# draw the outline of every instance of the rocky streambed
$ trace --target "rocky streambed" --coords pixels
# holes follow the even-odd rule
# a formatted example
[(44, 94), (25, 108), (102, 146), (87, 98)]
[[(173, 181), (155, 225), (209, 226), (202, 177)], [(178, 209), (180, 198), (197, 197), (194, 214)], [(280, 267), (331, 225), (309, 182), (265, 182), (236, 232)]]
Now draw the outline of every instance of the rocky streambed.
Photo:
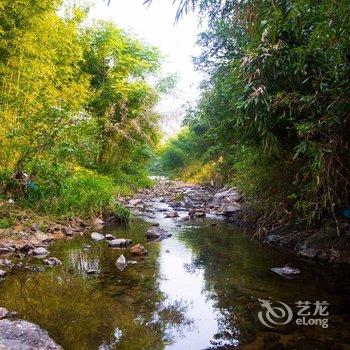
[[(268, 244), (289, 249), (302, 259), (313, 260), (335, 264), (350, 264), (350, 220), (344, 220), (338, 223), (338, 231), (335, 225), (330, 225), (317, 229), (302, 230), (295, 225), (281, 225), (277, 223), (268, 227), (260, 227), (262, 234), (256, 236), (256, 230), (261, 223), (258, 224), (261, 214), (234, 188), (226, 187), (220, 189), (208, 186), (192, 185), (178, 181), (169, 181), (158, 177), (157, 184), (154, 188), (145, 190), (132, 198), (121, 198), (119, 199), (137, 215), (152, 218), (158, 212), (164, 212), (165, 217), (177, 218), (180, 213), (187, 213), (186, 217), (181, 214), (182, 220), (192, 220), (200, 218), (210, 218), (221, 219), (247, 229), (247, 234)], [(170, 206), (173, 210), (166, 209), (153, 203), (164, 203)]]
[[(131, 209), (134, 215), (130, 223), (121, 225), (105, 218), (97, 218), (89, 222), (76, 218), (64, 223), (54, 223), (46, 228), (35, 226), (17, 232), (17, 237), (1, 241), (0, 270), (4, 272), (0, 280), (0, 322), (0, 349), (120, 349), (224, 349), (251, 348), (296, 349), (301, 340), (305, 345), (304, 349), (329, 349), (334, 342), (341, 349), (349, 343), (349, 321), (347, 270), (336, 265), (322, 266), (313, 259), (300, 260), (292, 250), (286, 250), (251, 240), (258, 214), (248, 208), (244, 198), (232, 188), (218, 189), (158, 179), (155, 187), (141, 192), (133, 197), (117, 199)], [(326, 300), (330, 306), (329, 328), (320, 330), (314, 327), (298, 327), (292, 323), (272, 331), (259, 322), (258, 316), (261, 306), (259, 300), (283, 301), (292, 307), (299, 300), (311, 301)], [(342, 323), (342, 332), (337, 331)]]

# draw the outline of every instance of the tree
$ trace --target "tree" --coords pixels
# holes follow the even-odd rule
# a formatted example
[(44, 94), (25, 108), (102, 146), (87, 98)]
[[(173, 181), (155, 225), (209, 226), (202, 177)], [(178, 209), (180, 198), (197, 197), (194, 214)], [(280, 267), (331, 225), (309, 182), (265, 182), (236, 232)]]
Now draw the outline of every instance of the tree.
[(158, 100), (158, 93), (147, 81), (148, 77), (156, 73), (160, 66), (159, 53), (155, 48), (148, 46), (129, 36), (110, 23), (103, 22), (87, 29), (84, 35), (87, 47), (84, 56), (85, 60), (82, 66), (83, 71), (91, 77), (91, 84), (92, 94), (86, 109), (98, 125), (98, 134), (96, 138), (99, 142), (96, 162), (100, 171), (112, 171), (116, 168), (122, 168), (137, 162), (140, 166), (149, 158), (145, 149), (157, 141), (157, 116), (154, 112), (155, 105)]
[(1, 165), (11, 168), (20, 168), (34, 155), (49, 149), (59, 140), (65, 128), (69, 124), (72, 115), (79, 112), (82, 104), (87, 97), (88, 83), (86, 75), (82, 74), (79, 68), (79, 63), (82, 59), (82, 49), (78, 36), (78, 27), (82, 17), (81, 10), (72, 11), (64, 16), (57, 16), (61, 1), (43, 1), (31, 3), (23, 1), (2, 1), (0, 17), (2, 39), (0, 46), (0, 84), (1, 88), (0, 107), (0, 119)]

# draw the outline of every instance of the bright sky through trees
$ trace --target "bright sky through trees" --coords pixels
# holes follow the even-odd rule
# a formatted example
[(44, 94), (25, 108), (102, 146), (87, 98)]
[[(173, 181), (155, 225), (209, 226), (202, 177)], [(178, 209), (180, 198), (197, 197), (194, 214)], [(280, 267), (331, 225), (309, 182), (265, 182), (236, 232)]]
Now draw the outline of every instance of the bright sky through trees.
[(177, 6), (173, 6), (171, 0), (155, 0), (150, 7), (143, 5), (143, 0), (113, 0), (108, 7), (107, 3), (100, 0), (94, 0), (94, 7), (91, 12), (92, 17), (112, 20), (120, 27), (136, 35), (148, 43), (157, 46), (166, 57), (164, 64), (164, 73), (176, 73), (179, 79), (176, 92), (174, 96), (162, 98), (159, 108), (164, 115), (170, 117), (163, 121), (163, 128), (167, 134), (171, 134), (178, 129), (185, 110), (184, 105), (188, 102), (196, 100), (199, 94), (198, 89), (198, 85), (201, 79), (200, 73), (195, 71), (192, 62), (192, 56), (199, 54), (199, 49), (196, 45), (196, 36), (200, 30), (196, 14), (191, 13), (182, 18), (179, 23), (175, 24), (174, 20)]

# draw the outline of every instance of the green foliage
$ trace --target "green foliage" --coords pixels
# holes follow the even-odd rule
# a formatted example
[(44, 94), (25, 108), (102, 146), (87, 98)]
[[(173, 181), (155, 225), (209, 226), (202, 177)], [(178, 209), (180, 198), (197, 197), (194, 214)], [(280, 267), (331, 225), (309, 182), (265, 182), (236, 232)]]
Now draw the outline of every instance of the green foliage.
[(86, 171), (76, 172), (62, 183), (62, 186), (58, 196), (50, 201), (51, 205), (46, 201), (48, 210), (58, 214), (65, 214), (74, 215), (89, 214), (94, 215), (102, 213), (111, 208), (112, 208), (114, 201), (114, 185), (112, 180), (108, 177), (84, 170)]
[(155, 159), (153, 166), (153, 170), (158, 172), (158, 174), (163, 173), (168, 175), (177, 174), (175, 173), (186, 165), (192, 160), (187, 157), (193, 151), (195, 146), (194, 141), (194, 137), (193, 132), (189, 131), (188, 128), (184, 128), (175, 137), (167, 141), (166, 144), (161, 147), (158, 152), (158, 158)]
[(119, 219), (122, 221), (120, 222), (125, 222), (129, 220), (130, 220), (131, 216), (131, 211), (127, 208), (118, 203), (116, 203), (115, 206), (115, 213)]
[[(147, 166), (159, 137), (155, 107), (161, 93), (166, 93), (174, 85), (175, 77), (158, 77), (161, 59), (158, 50), (142, 42), (108, 22), (82, 24), (87, 15), (87, 8), (66, 5), (62, 0), (52, 1), (43, 0), (31, 2), (2, 0), (0, 5), (0, 189), (5, 198), (14, 197), (18, 204), (56, 215), (91, 215), (115, 208), (113, 197), (117, 194), (128, 194), (141, 187), (150, 186), (152, 182), (148, 179)], [(13, 177), (19, 170), (35, 176), (31, 182), (22, 184)], [(118, 208), (124, 218), (128, 217), (127, 213)]]
[(154, 146), (158, 138), (157, 127), (157, 116), (153, 110), (158, 99), (157, 91), (146, 82), (147, 77), (156, 73), (159, 67), (159, 54), (156, 49), (143, 44), (127, 35), (110, 23), (102, 22), (88, 28), (84, 34), (84, 40), (87, 48), (84, 54), (85, 61), (81, 68), (91, 77), (91, 87), (93, 91), (87, 107), (97, 126), (95, 138), (96, 142), (97, 156), (93, 161), (100, 172), (109, 173), (128, 167), (132, 164), (139, 166), (145, 165), (149, 159), (149, 152), (145, 151), (150, 147)]
[(197, 68), (206, 72), (208, 79), (202, 83), (202, 97), (197, 107), (189, 112), (185, 122), (194, 133), (198, 126), (203, 126), (203, 134), (196, 134), (196, 144), (203, 144), (203, 161), (215, 160), (224, 179), (238, 184), (249, 193), (261, 194), (276, 206), (285, 205), (286, 212), (309, 220), (309, 224), (336, 218), (339, 209), (349, 206), (350, 190), (350, 147), (349, 142), (350, 128), (349, 105), (350, 87), (349, 83), (350, 69), (349, 57), (350, 34), (349, 1), (331, 1), (316, 2), (309, 0), (286, 1), (256, 0), (246, 2), (233, 0), (220, 1), (198, 0), (179, 2), (179, 14), (195, 8), (209, 18), (208, 30), (200, 35), (199, 42), (203, 48), (202, 54), (196, 58)]
[(14, 220), (10, 218), (4, 218), (0, 219), (0, 229), (5, 229), (10, 227), (14, 224)]
[(173, 145), (163, 151), (162, 155), (161, 162), (162, 167), (167, 171), (172, 171), (179, 168), (183, 167), (185, 164), (185, 160), (186, 156), (184, 152), (179, 148), (175, 147)]

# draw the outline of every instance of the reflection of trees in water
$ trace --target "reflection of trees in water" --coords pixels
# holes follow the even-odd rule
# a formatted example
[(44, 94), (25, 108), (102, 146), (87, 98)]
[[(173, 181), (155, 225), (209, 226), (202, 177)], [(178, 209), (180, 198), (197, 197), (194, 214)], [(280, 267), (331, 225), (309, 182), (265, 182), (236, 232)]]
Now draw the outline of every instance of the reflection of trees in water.
[[(274, 266), (282, 266), (291, 258), (250, 240), (232, 230), (226, 232), (224, 228), (217, 227), (218, 230), (202, 228), (198, 231), (184, 232), (181, 237), (187, 246), (193, 251), (194, 257), (187, 269), (192, 274), (197, 270), (204, 271), (205, 293), (212, 301), (219, 314), (218, 319), (218, 326), (219, 332), (215, 335), (212, 349), (232, 349), (235, 344), (234, 339), (239, 339), (241, 349), (245, 344), (253, 349), (265, 347), (260, 343), (268, 331), (258, 320), (257, 315), (261, 308), (256, 298), (280, 300), (293, 305), (296, 300), (326, 300), (341, 308), (348, 304), (344, 298), (332, 295), (326, 291), (318, 278), (317, 272), (311, 267), (304, 265), (303, 274), (300, 279), (289, 281), (277, 277), (268, 271)], [(313, 344), (317, 344), (324, 348), (328, 348), (325, 342), (337, 339), (333, 334), (335, 328), (322, 329), (322, 333), (310, 327), (298, 327), (292, 323), (276, 330), (288, 335), (290, 339), (301, 339), (304, 343), (309, 342), (311, 349)], [(298, 260), (292, 262), (298, 265)]]
[(100, 269), (99, 258), (94, 256), (90, 257), (88, 256), (87, 252), (86, 252), (79, 250), (73, 250), (69, 252), (68, 257), (70, 263), (73, 268), (80, 274), (84, 275), (89, 270), (93, 270), (97, 271)]
[(164, 301), (158, 304), (158, 309), (154, 316), (153, 323), (156, 327), (158, 327), (162, 329), (164, 343), (169, 344), (173, 343), (177, 339), (183, 337), (184, 332), (194, 328), (194, 321), (186, 315), (189, 307), (189, 303), (187, 301), (180, 299), (170, 303)]
[(194, 257), (191, 262), (185, 267), (188, 272), (194, 274), (199, 271), (204, 271), (204, 280), (205, 280), (204, 291), (205, 295), (212, 300), (214, 306), (218, 312), (217, 320), (218, 326), (218, 332), (214, 335), (210, 349), (232, 349), (236, 348), (239, 342), (249, 341), (253, 339), (259, 324), (257, 324), (255, 307), (258, 306), (255, 299), (251, 298), (251, 292), (255, 289), (260, 289), (257, 285), (257, 280), (254, 275), (250, 273), (250, 267), (260, 263), (259, 252), (246, 251), (243, 246), (237, 246), (237, 242), (232, 237), (232, 233), (228, 233), (224, 231), (219, 235), (214, 234), (201, 229), (200, 234), (193, 232), (184, 233), (181, 238), (191, 249), (194, 253)]
[[(120, 252), (101, 247), (84, 252), (76, 248), (72, 244), (73, 250), (67, 246), (60, 256), (65, 263), (63, 267), (49, 269), (44, 273), (21, 272), (14, 276), (9, 276), (0, 287), (0, 305), (19, 312), (20, 317), (27, 319), (38, 324), (50, 334), (59, 344), (68, 349), (96, 349), (103, 345), (105, 349), (163, 349), (165, 339), (171, 342), (166, 333), (169, 327), (178, 327), (181, 332), (181, 324), (188, 324), (185, 316), (186, 308), (180, 303), (169, 305), (164, 304), (165, 296), (160, 292), (158, 284), (159, 270), (157, 259), (159, 252), (159, 247), (155, 244), (149, 257), (143, 262), (138, 265), (131, 266), (122, 272), (115, 267), (114, 263)], [(100, 269), (99, 273), (90, 278), (83, 277), (83, 271), (88, 269)], [(117, 343), (115, 335), (116, 329), (121, 332)]]

